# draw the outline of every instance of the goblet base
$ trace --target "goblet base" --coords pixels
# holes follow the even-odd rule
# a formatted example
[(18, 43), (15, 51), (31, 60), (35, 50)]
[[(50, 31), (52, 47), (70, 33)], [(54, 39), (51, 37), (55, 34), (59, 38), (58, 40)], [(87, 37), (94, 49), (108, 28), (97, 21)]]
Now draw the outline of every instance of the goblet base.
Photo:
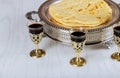
[(40, 49), (39, 48), (36, 53), (36, 50), (37, 49), (35, 49), (31, 51), (30, 54), (31, 57), (38, 58), (45, 56), (45, 54), (46, 54), (44, 50)]
[(111, 58), (115, 60), (120, 61), (120, 53), (116, 52), (112, 54), (111, 57)]
[(74, 58), (70, 60), (70, 64), (74, 66), (79, 67), (84, 66), (86, 64), (86, 60), (84, 58), (80, 58), (78, 61), (76, 57), (74, 57)]

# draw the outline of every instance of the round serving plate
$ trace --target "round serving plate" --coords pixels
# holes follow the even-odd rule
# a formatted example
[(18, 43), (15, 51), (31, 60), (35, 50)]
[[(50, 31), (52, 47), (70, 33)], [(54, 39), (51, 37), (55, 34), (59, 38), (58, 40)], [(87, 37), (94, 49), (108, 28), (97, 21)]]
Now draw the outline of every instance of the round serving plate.
[[(42, 23), (44, 26), (44, 31), (47, 36), (57, 41), (58, 41), (69, 44), (71, 43), (70, 34), (71, 30), (76, 30), (77, 29), (70, 28), (65, 28), (59, 25), (58, 25), (51, 21), (51, 18), (48, 10), (50, 5), (51, 5), (55, 3), (62, 1), (60, 0), (49, 0), (45, 2), (39, 7), (38, 12), (38, 14), (40, 18)], [(110, 0), (105, 0), (112, 9), (112, 17), (110, 21), (99, 26), (93, 28), (85, 29), (86, 31), (86, 35), (87, 39), (86, 40), (86, 44), (93, 44), (105, 41), (111, 40), (113, 37), (113, 26), (114, 24), (119, 22), (120, 14), (120, 9), (118, 5), (114, 2)], [(77, 28), (78, 31), (80, 29), (78, 28)]]

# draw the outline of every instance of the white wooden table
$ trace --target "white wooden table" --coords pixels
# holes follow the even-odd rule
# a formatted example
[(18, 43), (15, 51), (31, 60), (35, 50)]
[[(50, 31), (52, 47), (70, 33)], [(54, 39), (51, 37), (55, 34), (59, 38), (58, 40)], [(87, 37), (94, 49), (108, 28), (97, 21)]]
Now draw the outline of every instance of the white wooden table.
[[(105, 47), (98, 45), (93, 45), (85, 46), (84, 50), (81, 52), (81, 56), (85, 58), (87, 60), (87, 64), (83, 67), (77, 68), (79, 67), (74, 67), (69, 64), (70, 59), (74, 57), (75, 53), (71, 46), (64, 45), (54, 41), (48, 38), (47, 37), (43, 39), (39, 46), (39, 47), (43, 48), (46, 52), (46, 56), (42, 58), (37, 59), (29, 57), (29, 52), (34, 48), (34, 44), (32, 42), (29, 37), (28, 30), (26, 26), (27, 20), (25, 17), (26, 12), (34, 10), (38, 11), (37, 10), (39, 7), (45, 0), (0, 0), (0, 78), (120, 78), (120, 62), (115, 61), (110, 58), (110, 56), (113, 52), (117, 51), (117, 48), (115, 44), (111, 49), (106, 49)], [(114, 0), (115, 2), (120, 3), (120, 0)]]

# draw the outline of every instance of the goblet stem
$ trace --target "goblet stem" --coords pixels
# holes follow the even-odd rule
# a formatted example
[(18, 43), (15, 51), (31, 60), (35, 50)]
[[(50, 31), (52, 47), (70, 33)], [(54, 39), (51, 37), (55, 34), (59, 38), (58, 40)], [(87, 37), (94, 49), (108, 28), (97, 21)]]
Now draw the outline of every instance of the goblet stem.
[(80, 52), (77, 52), (76, 55), (76, 60), (77, 62), (80, 61)]
[(38, 52), (38, 48), (39, 50), (38, 45), (38, 44), (36, 44), (36, 55)]
[(118, 46), (118, 57), (120, 54), (120, 46)]

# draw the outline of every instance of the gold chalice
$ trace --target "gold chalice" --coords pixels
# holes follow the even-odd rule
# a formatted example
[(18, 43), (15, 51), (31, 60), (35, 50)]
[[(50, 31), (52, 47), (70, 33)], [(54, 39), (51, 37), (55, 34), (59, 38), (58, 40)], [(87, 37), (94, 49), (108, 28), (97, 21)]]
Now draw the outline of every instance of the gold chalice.
[(118, 52), (113, 53), (111, 56), (111, 58), (115, 60), (120, 61), (120, 26), (115, 26), (117, 27), (114, 27), (113, 31), (114, 29), (114, 40), (118, 47)]
[(43, 30), (43, 26), (41, 24), (35, 23), (33, 24), (32, 24), (28, 26), (29, 30), (30, 37), (33, 42), (36, 46), (36, 49), (35, 49), (30, 52), (30, 56), (32, 57), (39, 58), (45, 55), (46, 54), (44, 50), (38, 48), (38, 45), (42, 39)]
[(76, 53), (76, 57), (75, 57), (70, 60), (70, 64), (78, 67), (83, 66), (86, 64), (86, 60), (84, 58), (80, 57), (80, 52), (82, 51), (85, 44), (86, 37), (84, 32), (77, 31), (72, 33), (71, 33), (70, 37), (71, 35), (72, 46)]

